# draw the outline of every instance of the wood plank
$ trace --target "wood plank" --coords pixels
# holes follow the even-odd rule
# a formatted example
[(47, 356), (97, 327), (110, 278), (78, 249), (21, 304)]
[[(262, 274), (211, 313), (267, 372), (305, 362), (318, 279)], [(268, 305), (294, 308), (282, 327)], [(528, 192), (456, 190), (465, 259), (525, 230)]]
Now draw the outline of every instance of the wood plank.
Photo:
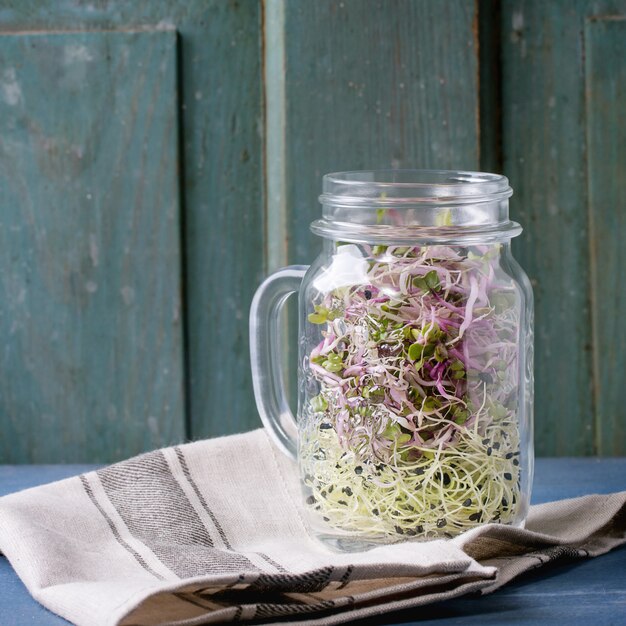
[[(253, 397), (249, 359), (248, 314), (254, 291), (263, 278), (266, 262), (262, 144), (263, 128), (261, 52), (261, 3), (251, 0), (235, 2), (197, 0), (191, 3), (181, 0), (176, 6), (184, 22), (183, 45), (189, 40), (189, 53), (184, 70), (185, 116), (185, 188), (187, 207), (186, 241), (187, 249), (187, 293), (190, 371), (191, 433), (194, 438), (240, 432), (261, 426)], [(187, 4), (192, 7), (200, 24), (194, 24), (192, 15), (186, 16)]]
[(626, 107), (626, 15), (588, 20), (585, 32), (586, 119), (588, 162), (587, 174), (591, 248), (591, 280), (593, 339), (594, 387), (596, 413), (596, 437), (597, 453), (605, 455), (618, 455), (626, 453), (626, 404), (621, 394), (623, 374), (626, 369), (626, 289), (624, 282), (626, 271), (626, 251), (623, 244), (626, 226), (626, 120), (624, 113)]
[(0, 380), (0, 460), (15, 462), (51, 460), (67, 462), (111, 461), (175, 441), (183, 436), (183, 376), (180, 286), (179, 190), (177, 176), (176, 33), (167, 32), (0, 35), (0, 265), (0, 329), (2, 376)]
[(104, 0), (86, 5), (70, 0), (41, 0), (27, 5), (21, 0), (5, 0), (0, 8), (0, 30), (175, 28), (179, 34), (181, 129), (181, 191), (184, 203), (184, 237), (185, 253), (184, 294), (187, 335), (189, 434), (194, 438), (240, 431), (259, 425), (252, 391), (248, 353), (247, 318), (252, 295), (263, 276), (265, 266), (262, 139), (263, 123), (261, 59), (261, 3), (256, 0), (154, 0), (145, 3), (134, 0)]
[[(320, 248), (320, 241), (309, 233), (309, 223), (321, 214), (317, 198), (321, 189), (321, 175), (338, 170), (400, 167), (477, 169), (479, 163), (477, 14), (475, 5), (462, 0), (434, 3), (427, 0), (374, 0), (364, 3), (359, 0), (319, 0), (315, 2), (278, 2), (284, 14), (285, 99), (283, 181), (288, 238), (284, 259), (294, 263), (312, 262)], [(274, 240), (269, 232), (269, 246), (285, 247), (283, 242)], [(274, 210), (273, 198), (268, 197), (269, 211)]]
[(539, 455), (585, 455), (594, 452), (593, 413), (590, 348), (588, 233), (585, 205), (585, 154), (582, 121), (584, 114), (583, 86), (581, 81), (583, 57), (581, 33), (584, 12), (572, 3), (566, 11), (560, 3), (535, 1), (514, 0), (502, 4), (504, 173), (510, 178), (515, 194), (511, 201), (512, 214), (526, 229), (513, 244), (514, 253), (531, 278), (535, 295), (535, 383), (535, 449)]

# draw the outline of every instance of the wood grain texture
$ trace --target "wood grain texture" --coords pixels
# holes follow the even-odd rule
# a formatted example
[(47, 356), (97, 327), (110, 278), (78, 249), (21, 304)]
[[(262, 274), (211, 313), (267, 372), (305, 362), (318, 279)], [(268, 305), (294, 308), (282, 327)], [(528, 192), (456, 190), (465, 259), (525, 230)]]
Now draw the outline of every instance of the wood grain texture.
[(535, 441), (538, 455), (592, 454), (594, 447), (592, 387), (591, 383), (588, 234), (585, 198), (584, 98), (581, 79), (583, 56), (580, 34), (583, 21), (580, 10), (572, 4), (564, 11), (562, 3), (515, 0), (503, 3), (503, 124), (504, 170), (515, 192), (511, 202), (512, 215), (526, 230), (513, 244), (514, 253), (531, 278), (535, 295), (535, 382)]
[(79, 462), (118, 459), (180, 439), (183, 434), (183, 376), (180, 287), (179, 196), (177, 172), (176, 33), (117, 33), (0, 35), (0, 267), (0, 340), (2, 345), (0, 387), (0, 460), (16, 462), (47, 460)]
[[(284, 201), (288, 238), (285, 251), (286, 260), (295, 263), (312, 262), (320, 248), (320, 241), (309, 233), (309, 223), (321, 214), (317, 198), (321, 189), (321, 175), (339, 170), (400, 167), (476, 169), (479, 161), (478, 104), (477, 12), (475, 4), (462, 0), (434, 3), (427, 0), (346, 1), (320, 0), (316, 2), (281, 2), (284, 19), (285, 105), (284, 130)], [(284, 246), (286, 242), (274, 240), (269, 232), (269, 246)]]
[(623, 374), (626, 369), (626, 287), (623, 280), (626, 273), (626, 251), (623, 246), (626, 229), (626, 120), (624, 114), (626, 107), (626, 15), (588, 20), (585, 31), (586, 123), (588, 155), (587, 163), (588, 197), (590, 232), (594, 384), (596, 416), (596, 445), (599, 455), (624, 454), (626, 450), (626, 406), (623, 395)]
[[(478, 163), (478, 63), (474, 24), (476, 9), (473, 3), (458, 1), (435, 3), (419, 0), (369, 1), (366, 9), (360, 0), (337, 2), (322, 0), (317, 2), (274, 2), (284, 13), (285, 80), (284, 157), (277, 160), (283, 168), (284, 201), (288, 238), (286, 249), (287, 261), (295, 263), (311, 262), (320, 248), (320, 241), (309, 233), (309, 223), (321, 213), (317, 198), (321, 189), (321, 175), (338, 170), (402, 167), (476, 168)], [(269, 246), (283, 246), (283, 241), (274, 241), (269, 232)], [(268, 168), (274, 156), (268, 154)]]
[[(604, 390), (621, 388), (620, 367), (595, 369), (592, 355), (605, 347), (609, 337), (592, 336), (592, 312), (597, 319), (598, 309), (592, 286), (597, 283), (597, 274), (591, 268), (587, 191), (594, 176), (603, 176), (606, 193), (619, 193), (618, 179), (612, 177), (610, 185), (602, 169), (604, 147), (587, 132), (598, 135), (601, 126), (611, 134), (606, 110), (596, 110), (593, 130), (586, 131), (585, 72), (584, 32), (586, 20), (593, 15), (626, 15), (626, 1), (609, 1), (543, 2), (539, 0), (513, 0), (502, 4), (503, 130), (504, 169), (516, 192), (511, 203), (513, 216), (525, 227), (524, 235), (514, 242), (514, 252), (529, 274), (535, 290), (536, 316), (536, 395), (535, 408), (536, 446), (538, 455), (584, 455), (609, 452), (609, 447), (596, 438), (602, 429), (595, 427), (597, 421), (612, 423), (604, 432), (604, 439), (616, 438), (612, 453), (624, 452), (623, 426), (626, 416), (611, 394), (594, 393), (593, 381), (603, 380)], [(614, 237), (604, 256), (604, 287), (623, 271), (616, 256), (618, 232), (614, 230)], [(602, 299), (602, 324), (616, 330), (625, 326), (617, 300)], [(603, 216), (613, 213), (611, 229), (618, 225), (618, 212), (608, 206), (597, 207), (594, 202), (588, 210)], [(587, 136), (596, 143), (596, 159), (593, 171), (587, 168)], [(612, 98), (608, 93), (599, 93), (606, 85), (592, 83), (593, 98)], [(616, 56), (606, 71), (613, 72), (621, 58)], [(626, 103), (613, 99), (614, 113)], [(611, 418), (606, 418), (606, 410), (614, 411)]]
[(104, 0), (87, 4), (70, 0), (1, 0), (0, 5), (0, 30), (109, 30), (176, 29), (179, 35), (179, 91), (181, 143), (180, 184), (184, 210), (184, 298), (187, 335), (188, 436), (195, 438), (246, 430), (259, 425), (252, 393), (247, 340), (247, 315), (254, 289), (263, 276), (265, 262), (262, 163), (263, 110), (262, 105), (260, 2), (256, 0), (153, 0), (144, 3), (133, 0)]

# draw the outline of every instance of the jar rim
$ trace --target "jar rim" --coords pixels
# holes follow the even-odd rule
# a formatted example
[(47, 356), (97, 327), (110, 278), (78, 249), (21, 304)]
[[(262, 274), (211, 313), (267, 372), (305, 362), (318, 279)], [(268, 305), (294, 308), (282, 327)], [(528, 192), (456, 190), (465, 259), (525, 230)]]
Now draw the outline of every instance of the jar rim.
[(323, 192), (318, 198), (323, 205), (362, 208), (401, 207), (418, 206), (443, 207), (468, 203), (475, 204), (500, 200), (510, 197), (513, 192), (506, 177), (499, 174), (466, 170), (408, 169), (381, 169), (377, 170), (356, 170), (330, 173), (323, 176)]
[(460, 170), (434, 170), (396, 169), (335, 172), (323, 176), (323, 192), (319, 199), (323, 207), (322, 218), (310, 224), (312, 231), (323, 237), (346, 241), (394, 242), (416, 241), (437, 243), (463, 241), (505, 241), (521, 233), (520, 225), (509, 220), (508, 199), (513, 193), (506, 176), (498, 174)]

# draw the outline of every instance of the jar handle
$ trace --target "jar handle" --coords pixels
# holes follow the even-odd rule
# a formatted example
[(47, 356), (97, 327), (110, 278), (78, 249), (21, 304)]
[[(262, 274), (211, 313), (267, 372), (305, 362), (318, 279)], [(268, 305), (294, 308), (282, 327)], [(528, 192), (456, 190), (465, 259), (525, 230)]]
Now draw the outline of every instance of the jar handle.
[(257, 408), (264, 426), (276, 445), (292, 459), (296, 459), (298, 434), (296, 421), (291, 411), (286, 397), (283, 373), (280, 365), (281, 357), (280, 328), (281, 310), (290, 295), (299, 291), (300, 285), (309, 266), (293, 266), (283, 268), (272, 274), (258, 287), (251, 304), (249, 325), (250, 337), (250, 350), (253, 385)]

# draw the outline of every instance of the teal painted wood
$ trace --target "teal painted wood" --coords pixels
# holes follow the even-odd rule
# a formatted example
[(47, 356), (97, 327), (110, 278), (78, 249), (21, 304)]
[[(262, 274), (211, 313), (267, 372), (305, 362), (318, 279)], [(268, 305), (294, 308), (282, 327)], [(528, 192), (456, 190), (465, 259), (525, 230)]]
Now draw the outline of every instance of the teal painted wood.
[(197, 0), (191, 4), (182, 0), (178, 4), (182, 16), (184, 7), (190, 4), (203, 22), (194, 25), (192, 16), (185, 17), (184, 26), (189, 32), (189, 68), (184, 70), (187, 81), (183, 87), (188, 107), (185, 120), (185, 184), (187, 207), (187, 293), (190, 371), (191, 433), (194, 438), (240, 432), (261, 426), (253, 396), (249, 358), (248, 313), (254, 292), (264, 275), (266, 254), (262, 146), (263, 136), (261, 24), (261, 3), (254, 0), (235, 2)]
[(153, 0), (144, 3), (133, 0), (107, 0), (87, 5), (70, 0), (6, 0), (0, 3), (0, 30), (118, 30), (154, 28), (175, 28), (179, 35), (179, 92), (181, 139), (181, 194), (184, 206), (184, 295), (187, 336), (188, 435), (194, 438), (247, 430), (259, 424), (252, 393), (248, 353), (247, 316), (253, 291), (263, 277), (265, 262), (262, 157), (263, 123), (261, 53), (261, 3), (256, 0)]
[[(283, 134), (284, 142), (277, 159), (283, 169), (280, 201), (268, 195), (268, 212), (283, 207), (287, 214), (274, 220), (286, 223), (287, 241), (281, 231), (268, 233), (269, 245), (284, 249), (284, 260), (296, 263), (312, 262), (321, 243), (309, 233), (309, 223), (320, 215), (318, 200), (323, 173), (341, 170), (398, 167), (477, 168), (479, 163), (477, 12), (475, 4), (461, 0), (435, 3), (424, 0), (371, 1), (364, 3), (359, 0), (303, 2), (278, 1), (268, 3), (268, 11), (283, 12), (283, 39), (271, 43), (284, 46), (284, 126), (274, 126), (268, 131)], [(276, 156), (268, 154), (268, 163)]]
[(572, 3), (568, 11), (558, 2), (512, 0), (503, 4), (503, 128), (504, 170), (515, 192), (511, 202), (512, 215), (524, 226), (524, 233), (513, 244), (514, 253), (531, 278), (535, 295), (535, 382), (535, 440), (537, 453), (541, 455), (585, 455), (594, 452), (592, 376), (590, 352), (589, 267), (585, 182), (584, 107), (582, 76), (583, 50), (580, 34), (583, 22), (580, 10)]
[(587, 178), (590, 233), (594, 384), (596, 416), (596, 446), (599, 454), (608, 455), (624, 454), (626, 450), (626, 405), (622, 396), (624, 372), (626, 368), (626, 287), (623, 282), (626, 271), (626, 252), (623, 239), (626, 227), (626, 120), (624, 113), (626, 106), (626, 14), (587, 20), (585, 33), (586, 119), (588, 162)]
[[(606, 328), (611, 328), (623, 338), (623, 319), (616, 299), (592, 299), (592, 284), (607, 286), (612, 277), (624, 273), (618, 257), (612, 256), (618, 248), (618, 231), (607, 241), (594, 240), (603, 247), (595, 271), (591, 257), (587, 194), (589, 184), (598, 190), (603, 180), (606, 185), (602, 202), (620, 191), (615, 177), (609, 182), (602, 169), (604, 147), (594, 138), (608, 122), (609, 110), (596, 110), (593, 121), (586, 117), (584, 76), (586, 72), (584, 37), (586, 19), (594, 15), (626, 15), (626, 2), (581, 0), (569, 3), (515, 0), (502, 4), (503, 139), (504, 169), (516, 192), (511, 204), (514, 216), (525, 226), (525, 232), (514, 244), (514, 251), (534, 282), (536, 306), (536, 447), (539, 455), (578, 455), (624, 453), (624, 407), (616, 404), (614, 395), (598, 391), (601, 379), (604, 390), (621, 388), (619, 361), (613, 370), (594, 360), (592, 354), (601, 354), (610, 340)], [(620, 218), (613, 207), (590, 205), (590, 211), (601, 216), (612, 214), (611, 228), (615, 228)], [(596, 159), (587, 169), (586, 136), (595, 141)], [(605, 87), (592, 81), (590, 99), (609, 97), (596, 91)], [(602, 331), (592, 334), (592, 313), (597, 320), (602, 314)], [(614, 57), (609, 69), (615, 69), (622, 57)], [(599, 269), (608, 273), (598, 284)], [(613, 100), (612, 107), (620, 107), (620, 101)], [(604, 443), (596, 437), (603, 431)]]
[(62, 461), (75, 462), (115, 460), (180, 439), (184, 435), (179, 212), (176, 93), (176, 35), (172, 31), (135, 33), (21, 34), (0, 36), (0, 267), (0, 343), (2, 347), (0, 386), (0, 458), (4, 462)]

